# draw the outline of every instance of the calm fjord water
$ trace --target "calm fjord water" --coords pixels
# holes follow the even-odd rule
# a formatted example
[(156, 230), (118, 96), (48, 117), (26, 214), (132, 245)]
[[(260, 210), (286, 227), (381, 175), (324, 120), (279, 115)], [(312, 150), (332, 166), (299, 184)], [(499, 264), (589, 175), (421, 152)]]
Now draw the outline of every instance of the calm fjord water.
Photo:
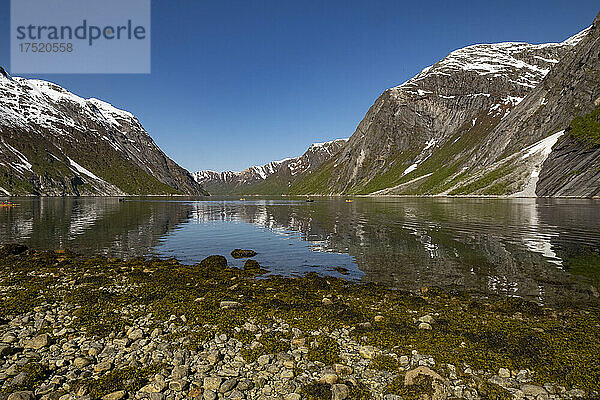
[(335, 276), (343, 276), (333, 268), (342, 267), (348, 270), (347, 279), (380, 282), (400, 289), (417, 290), (424, 286), (465, 289), (511, 296), (519, 296), (547, 304), (568, 301), (597, 301), (600, 278), (600, 200), (396, 198), (357, 198), (350, 204), (339, 198), (319, 198), (312, 204), (300, 199), (281, 198), (240, 200), (228, 199), (136, 199), (120, 202), (115, 198), (27, 198), (12, 200), (20, 206), (0, 210), (0, 242), (23, 242), (33, 248), (44, 249), (66, 248), (86, 255), (91, 253), (125, 257), (140, 256), (174, 257), (185, 263), (195, 263), (212, 254), (227, 255), (232, 265), (241, 266), (244, 261), (230, 259), (229, 253), (235, 248), (250, 248), (260, 253), (255, 258), (274, 274), (297, 275), (312, 271)]

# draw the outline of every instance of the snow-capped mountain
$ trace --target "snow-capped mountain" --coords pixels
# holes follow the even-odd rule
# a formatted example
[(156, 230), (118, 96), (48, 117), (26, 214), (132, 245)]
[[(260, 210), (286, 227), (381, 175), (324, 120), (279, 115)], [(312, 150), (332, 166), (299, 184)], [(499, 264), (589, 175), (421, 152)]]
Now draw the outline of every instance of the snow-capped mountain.
[(84, 99), (55, 84), (40, 80), (12, 77), (0, 66), (0, 193), (7, 195), (109, 195), (136, 194), (201, 194), (205, 193), (189, 173), (167, 157), (158, 147), (133, 115), (95, 98)]
[(314, 170), (335, 155), (346, 143), (349, 139), (338, 139), (333, 141), (312, 144), (304, 154), (298, 157), (274, 161), (261, 166), (252, 166), (241, 172), (231, 171), (218, 172), (205, 170), (193, 173), (194, 178), (211, 193), (218, 194), (231, 194), (235, 193), (254, 194), (283, 194), (293, 182)]
[[(560, 98), (536, 97), (536, 105), (529, 100), (535, 91), (578, 50), (598, 35), (597, 20), (593, 26), (560, 43), (535, 44), (517, 43), (477, 44), (454, 51), (438, 63), (426, 68), (413, 78), (398, 86), (387, 90), (377, 99), (343, 149), (329, 161), (290, 187), (289, 194), (451, 194), (456, 195), (489, 194), (535, 194), (530, 181), (539, 174), (542, 165), (559, 137), (558, 132), (567, 128), (574, 115), (563, 113), (564, 121), (540, 130), (524, 130), (513, 125), (510, 129), (505, 129), (506, 124), (518, 118), (512, 114), (525, 107), (534, 111), (541, 107), (551, 110), (560, 102)], [(519, 113), (520, 118), (537, 119), (538, 113)], [(511, 163), (498, 163), (509, 158)], [(569, 79), (566, 72), (560, 79)], [(549, 111), (548, 118), (556, 120)], [(555, 134), (554, 140), (546, 139)], [(597, 93), (597, 88), (588, 88)]]

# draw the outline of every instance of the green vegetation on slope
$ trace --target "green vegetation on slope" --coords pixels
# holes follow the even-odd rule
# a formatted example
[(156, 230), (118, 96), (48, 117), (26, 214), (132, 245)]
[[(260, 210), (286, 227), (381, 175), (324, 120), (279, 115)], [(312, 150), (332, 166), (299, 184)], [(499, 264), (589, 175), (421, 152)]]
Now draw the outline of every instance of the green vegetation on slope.
[(68, 150), (68, 146), (61, 144), (62, 150), (53, 143), (41, 136), (24, 133), (21, 140), (6, 140), (21, 153), (31, 164), (31, 171), (25, 170), (18, 172), (11, 168), (5, 166), (0, 168), (0, 186), (14, 195), (39, 195), (40, 187), (52, 188), (56, 191), (66, 194), (94, 193), (89, 177), (82, 174), (77, 178), (66, 156), (78, 160), (82, 166), (107, 182), (114, 185), (127, 194), (143, 195), (156, 194), (181, 194), (181, 192), (162, 182), (141, 168), (129, 161), (107, 144), (102, 142), (84, 145), (91, 148), (82, 155), (78, 149)]
[[(460, 187), (454, 190), (449, 194), (454, 195), (483, 194), (492, 195), (502, 195), (506, 193), (509, 182), (496, 182), (514, 171), (515, 167), (507, 165), (503, 165), (503, 166), (489, 172), (484, 175), (480, 178), (466, 185)], [(478, 191), (483, 191), (479, 193)]]
[(156, 178), (124, 158), (107, 144), (99, 144), (103, 148), (85, 155), (82, 166), (91, 171), (106, 181), (116, 186), (124, 192), (128, 194), (142, 195), (155, 194), (180, 194), (182, 193), (168, 185), (161, 182)]
[(293, 183), (288, 192), (290, 194), (298, 195), (303, 194), (330, 194), (331, 190), (328, 185), (330, 179), (334, 168), (334, 161), (332, 160), (323, 165), (318, 169), (297, 182)]
[(600, 145), (600, 106), (595, 108), (595, 110), (582, 116), (574, 118), (569, 127), (568, 133), (578, 140), (592, 146)]

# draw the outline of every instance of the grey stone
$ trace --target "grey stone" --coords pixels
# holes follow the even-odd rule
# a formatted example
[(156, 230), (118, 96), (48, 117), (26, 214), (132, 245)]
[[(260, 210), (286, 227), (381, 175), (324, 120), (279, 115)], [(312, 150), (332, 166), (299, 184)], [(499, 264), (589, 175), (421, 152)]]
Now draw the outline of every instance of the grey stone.
[(73, 362), (73, 365), (78, 368), (81, 369), (91, 364), (91, 361), (88, 359), (84, 357), (76, 357)]
[(185, 365), (181, 365), (174, 367), (172, 371), (171, 376), (173, 379), (178, 380), (187, 377), (189, 373), (189, 367)]
[(144, 335), (142, 330), (140, 329), (134, 329), (129, 332), (128, 333), (127, 335), (130, 340), (135, 341), (140, 339), (143, 338)]
[(542, 394), (547, 395), (547, 393), (545, 389), (539, 386), (528, 384), (521, 386), (521, 390), (526, 396), (530, 396), (535, 397)]
[(241, 400), (245, 398), (245, 394), (240, 391), (236, 389), (237, 390), (233, 390), (229, 396), (229, 399), (234, 400)]
[(372, 346), (363, 346), (359, 348), (359, 353), (362, 357), (367, 359), (371, 359), (375, 356), (376, 352), (376, 348)]
[(27, 349), (31, 349), (38, 350), (44, 347), (48, 346), (50, 340), (48, 334), (41, 334), (29, 341), (27, 341), (24, 347)]
[(263, 366), (269, 364), (271, 358), (270, 355), (262, 355), (258, 357), (257, 361), (259, 365)]
[(234, 389), (237, 384), (237, 379), (235, 378), (229, 378), (224, 381), (221, 385), (219, 389), (220, 394), (221, 393), (225, 393), (230, 391)]
[(431, 330), (432, 328), (430, 324), (425, 322), (421, 322), (418, 326), (419, 329), (427, 330)]
[(342, 400), (346, 399), (349, 395), (350, 392), (348, 387), (344, 384), (333, 384), (331, 387), (332, 396), (332, 400)]
[(19, 392), (15, 392), (9, 395), (7, 400), (35, 400), (35, 397), (32, 391), (21, 391)]
[(217, 399), (217, 395), (215, 391), (211, 390), (205, 390), (203, 394), (203, 396), (204, 400), (213, 400)]
[(203, 387), (205, 391), (208, 390), (217, 392), (223, 380), (223, 378), (219, 377), (205, 377), (203, 381)]
[(112, 363), (110, 360), (106, 360), (94, 366), (94, 371), (98, 373), (109, 371), (112, 367)]
[(509, 370), (505, 368), (500, 368), (498, 374), (501, 378), (510, 378), (511, 375), (510, 370)]
[(27, 375), (25, 372), (21, 372), (13, 378), (11, 382), (10, 380), (10, 386), (20, 386), (24, 384), (27, 379)]
[(170, 390), (177, 392), (180, 392), (186, 389), (188, 385), (186, 381), (180, 380), (174, 380), (170, 382), (169, 382), (168, 386)]
[(223, 309), (231, 309), (240, 308), (241, 306), (242, 305), (238, 302), (234, 301), (221, 301), (220, 303), (220, 307)]
[(122, 390), (121, 391), (117, 391), (107, 394), (102, 397), (102, 400), (120, 400), (124, 398), (126, 394), (126, 392)]
[(334, 384), (338, 381), (338, 377), (336, 374), (332, 373), (323, 373), (320, 379), (321, 382), (329, 384)]

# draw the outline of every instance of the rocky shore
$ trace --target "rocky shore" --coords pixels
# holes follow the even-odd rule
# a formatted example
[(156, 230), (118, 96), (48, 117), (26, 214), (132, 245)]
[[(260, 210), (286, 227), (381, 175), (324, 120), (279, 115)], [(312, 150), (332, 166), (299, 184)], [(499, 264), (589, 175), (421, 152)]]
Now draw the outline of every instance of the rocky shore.
[(81, 256), (61, 251), (40, 253), (15, 244), (0, 247), (0, 399), (17, 400), (40, 399), (281, 399), (288, 400), (311, 399), (547, 399), (600, 398), (600, 316), (597, 305), (566, 305), (552, 309), (514, 299), (481, 298), (468, 293), (443, 293), (433, 288), (424, 288), (420, 295), (399, 292), (375, 285), (358, 284), (314, 274), (299, 278), (268, 277), (258, 264), (249, 259), (244, 269), (229, 268), (224, 257), (212, 256), (197, 265), (182, 265), (175, 260), (121, 259)]

